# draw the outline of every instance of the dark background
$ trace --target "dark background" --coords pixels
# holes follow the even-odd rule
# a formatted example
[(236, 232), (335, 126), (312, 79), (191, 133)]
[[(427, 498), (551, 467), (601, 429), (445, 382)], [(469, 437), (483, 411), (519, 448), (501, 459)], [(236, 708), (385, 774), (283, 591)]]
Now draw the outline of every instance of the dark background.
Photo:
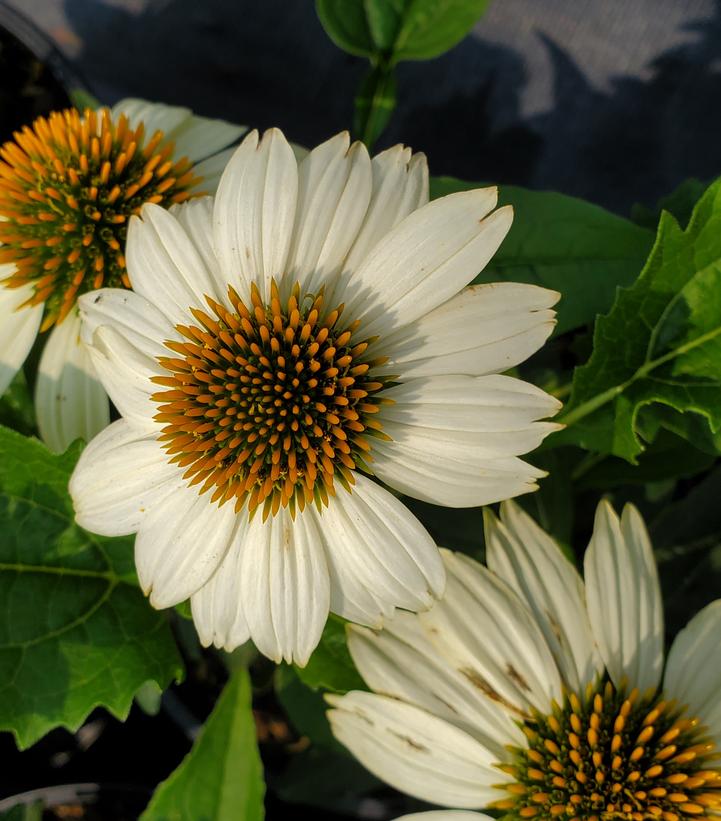
[[(496, 0), (470, 36), (449, 53), (432, 61), (401, 64), (399, 75), (399, 108), (378, 147), (402, 141), (428, 153), (432, 172), (551, 189), (581, 196), (626, 214), (635, 201), (652, 203), (690, 175), (708, 179), (721, 172), (721, 0)], [(12, 0), (12, 4), (29, 16), (56, 42), (104, 103), (130, 95), (189, 105), (199, 112), (262, 127), (278, 125), (295, 140), (309, 146), (350, 125), (353, 97), (366, 63), (342, 52), (328, 40), (316, 17), (313, 0)]]

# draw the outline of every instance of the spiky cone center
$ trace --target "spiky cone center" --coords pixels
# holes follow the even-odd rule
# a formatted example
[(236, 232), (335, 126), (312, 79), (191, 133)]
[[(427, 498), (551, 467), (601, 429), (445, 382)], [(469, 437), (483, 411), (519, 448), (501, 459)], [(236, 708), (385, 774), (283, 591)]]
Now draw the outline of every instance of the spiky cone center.
[(248, 307), (231, 287), (228, 292), (229, 308), (206, 296), (209, 310), (191, 309), (198, 325), (176, 326), (183, 340), (164, 342), (175, 356), (158, 358), (168, 375), (154, 376), (154, 382), (165, 387), (151, 397), (159, 404), (155, 420), (163, 424), (160, 439), (171, 461), (184, 469), (184, 478), (201, 493), (212, 492), (211, 501), (220, 505), (234, 500), (236, 513), (246, 507), (251, 516), (260, 506), (264, 519), (287, 506), (293, 516), (310, 502), (322, 509), (339, 484), (350, 492), (356, 468), (368, 472), (372, 436), (386, 437), (376, 417), (383, 399), (377, 396), (389, 377), (373, 377), (373, 368), (385, 361), (365, 355), (372, 340), (358, 338), (359, 322), (342, 323), (343, 305), (326, 311), (323, 294), (301, 294), (297, 284), (284, 302), (273, 280), (269, 304), (265, 303), (254, 285)]
[(712, 818), (721, 808), (721, 775), (717, 768), (718, 752), (697, 719), (687, 715), (684, 707), (651, 694), (643, 696), (637, 691), (616, 690), (610, 682), (589, 686), (583, 695), (568, 694), (561, 706), (555, 705), (551, 715), (536, 714), (524, 725), (529, 747), (513, 749), (514, 762), (500, 767), (514, 777), (514, 782), (500, 786), (509, 796), (493, 804), (509, 819), (547, 819), (583, 821), (643, 821), (648, 818), (669, 821)]
[(172, 142), (164, 141), (163, 131), (157, 131), (146, 139), (143, 123), (132, 129), (125, 114), (113, 121), (108, 108), (99, 111), (68, 109), (37, 118), (31, 126), (26, 126), (0, 148), (0, 262), (14, 264), (17, 272), (0, 282), (9, 288), (33, 284), (33, 294), (26, 304), (46, 303), (43, 330), (64, 319), (81, 293), (100, 287), (130, 287), (124, 255), (128, 221), (146, 202), (167, 206), (188, 199), (191, 187), (200, 182), (187, 158), (174, 159)]

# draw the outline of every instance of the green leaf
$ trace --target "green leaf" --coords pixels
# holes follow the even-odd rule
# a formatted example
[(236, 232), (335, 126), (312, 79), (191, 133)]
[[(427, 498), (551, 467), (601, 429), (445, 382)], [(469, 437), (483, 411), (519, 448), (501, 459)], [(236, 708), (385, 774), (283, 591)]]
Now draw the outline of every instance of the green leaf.
[(17, 374), (0, 399), (0, 425), (6, 426), (26, 435), (34, 433), (36, 429), (34, 406), (31, 392), (24, 373), (21, 369)]
[(73, 105), (78, 109), (82, 111), (86, 108), (97, 110), (102, 106), (99, 100), (87, 90), (82, 88), (72, 88), (69, 93), (70, 99)]
[(456, 45), (471, 29), (488, 7), (490, 0), (316, 0), (316, 10), (324, 29), (334, 42), (349, 53), (370, 58), (373, 63), (385, 62), (391, 65), (403, 60), (428, 59), (439, 55)]
[(404, 12), (393, 47), (394, 61), (427, 59), (438, 56), (459, 43), (470, 31), (489, 6), (491, 0), (406, 0)]
[(263, 800), (265, 791), (262, 766), (256, 742), (256, 729), (252, 711), (252, 694), (250, 680), (246, 669), (240, 667), (232, 676), (191, 750), (174, 772), (158, 786), (150, 803), (141, 816), (141, 821), (243, 821), (262, 821), (264, 814)]
[(673, 192), (660, 200), (655, 208), (648, 208), (639, 204), (633, 206), (631, 214), (633, 221), (655, 231), (664, 210), (670, 212), (683, 228), (687, 225), (695, 205), (701, 197), (708, 185), (695, 178), (690, 178), (681, 183)]
[[(653, 243), (653, 234), (648, 230), (583, 200), (552, 192), (538, 192), (504, 184), (499, 190), (499, 205), (511, 204), (516, 212), (512, 228), (497, 253), (474, 282), (514, 281), (534, 284), (562, 292), (562, 298), (557, 307), (557, 334), (591, 323), (597, 314), (607, 311), (612, 304), (617, 286), (630, 285), (638, 275)], [(431, 198), (485, 185), (444, 177), (431, 179)]]
[(358, 56), (372, 57), (377, 49), (369, 27), (363, 0), (316, 0), (316, 12), (323, 27), (332, 41), (343, 50)]
[(319, 690), (314, 690), (304, 684), (295, 668), (287, 665), (279, 665), (275, 672), (274, 683), (276, 694), (295, 730), (301, 735), (306, 736), (314, 743), (336, 751), (342, 754), (348, 754), (345, 749), (333, 736), (326, 715), (328, 707), (323, 695)]
[(354, 122), (353, 129), (355, 135), (371, 148), (387, 125), (396, 106), (396, 83), (394, 73), (383, 65), (371, 69), (362, 82), (355, 100)]
[(692, 412), (703, 417), (712, 434), (721, 429), (721, 181), (714, 183), (700, 200), (685, 232), (671, 215), (664, 212), (650, 257), (634, 286), (620, 291), (609, 314), (599, 318), (595, 328), (593, 352), (587, 364), (575, 370), (571, 400), (558, 421), (566, 423), (567, 429), (553, 436), (551, 443), (576, 443), (587, 449), (619, 456), (634, 464), (645, 447), (641, 434), (644, 425), (653, 429), (648, 420), (654, 405), (667, 406), (680, 413)]
[(300, 679), (313, 690), (321, 689), (341, 694), (354, 689), (367, 689), (354, 665), (347, 647), (344, 621), (338, 617), (331, 614), (326, 624), (319, 644), (313, 653), (307, 665), (303, 668), (295, 668)]
[(20, 747), (30, 745), (55, 726), (76, 730), (91, 710), (100, 705), (122, 720), (126, 717), (136, 692), (150, 679), (162, 687), (182, 674), (182, 666), (165, 615), (153, 610), (135, 584), (132, 540), (95, 537), (75, 525), (66, 485), (80, 449), (76, 447), (59, 456), (50, 453), (41, 443), (0, 427), (0, 599), (4, 616), (0, 622), (0, 728), (13, 732)]

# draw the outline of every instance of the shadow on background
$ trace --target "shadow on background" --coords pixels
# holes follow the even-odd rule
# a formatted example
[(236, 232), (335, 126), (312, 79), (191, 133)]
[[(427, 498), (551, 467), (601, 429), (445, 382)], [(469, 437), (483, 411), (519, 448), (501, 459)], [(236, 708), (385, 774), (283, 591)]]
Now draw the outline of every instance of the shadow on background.
[[(484, 39), (484, 25), (449, 53), (431, 62), (402, 64), (399, 71), (399, 108), (380, 146), (402, 140), (429, 154), (433, 172), (553, 189), (582, 196), (626, 214), (634, 201), (652, 202), (690, 175), (708, 179), (721, 171), (721, 108), (713, 103), (721, 97), (721, 0), (717, 0), (712, 18), (690, 19), (682, 28), (692, 39), (659, 54), (642, 77), (613, 77), (608, 91), (602, 91), (564, 45), (533, 27), (531, 40), (550, 58), (553, 103), (549, 110), (523, 117), (519, 100), (529, 80), (523, 53)], [(200, 112), (263, 127), (279, 125), (295, 140), (310, 145), (351, 124), (352, 98), (365, 68), (365, 61), (344, 54), (329, 41), (316, 18), (313, 2), (222, 0), (173, 0), (151, 4), (141, 12), (84, 0), (65, 0), (64, 9), (69, 25), (82, 44), (77, 63), (100, 97), (108, 101), (130, 94), (190, 105)]]

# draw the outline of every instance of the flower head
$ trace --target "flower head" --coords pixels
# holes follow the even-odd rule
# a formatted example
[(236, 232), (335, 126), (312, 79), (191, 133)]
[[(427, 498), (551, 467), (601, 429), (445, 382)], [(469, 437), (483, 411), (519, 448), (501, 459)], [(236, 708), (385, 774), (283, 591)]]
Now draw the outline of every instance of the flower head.
[(721, 773), (718, 768), (721, 718), (717, 695), (721, 684), (721, 599), (704, 608), (676, 638), (663, 670), (663, 618), (657, 574), (645, 526), (637, 510), (627, 505), (620, 520), (606, 501), (597, 510), (593, 537), (585, 558), (585, 584), (551, 539), (512, 502), (502, 506), (500, 522), (490, 513), (485, 524), (489, 570), (463, 555), (444, 552), (448, 581), (446, 596), (426, 614), (399, 614), (379, 632), (352, 627), (348, 636), (351, 653), (366, 682), (380, 694), (355, 692), (331, 700), (335, 707), (329, 714), (335, 734), (372, 771), (404, 791), (438, 804), (467, 808), (494, 808), (510, 819), (586, 819), (639, 821), (656, 818), (666, 821), (717, 816), (721, 805)]
[(41, 363), (38, 391), (38, 415), (41, 432), (53, 448), (62, 449), (78, 435), (92, 436), (108, 422), (107, 402), (99, 386), (94, 389), (87, 383), (93, 379), (90, 364), (78, 349), (77, 296), (102, 286), (130, 288), (124, 252), (129, 218), (148, 202), (168, 207), (202, 191), (210, 194), (217, 184), (217, 160), (198, 162), (236, 139), (245, 130), (223, 122), (194, 117), (185, 109), (126, 100), (112, 109), (59, 111), (37, 119), (0, 147), (0, 312), (6, 345), (0, 370), (0, 389), (4, 389), (24, 359), (38, 332), (57, 326)]
[(399, 499), (370, 476), (405, 493), (440, 504), (466, 507), (533, 490), (540, 472), (518, 459), (557, 426), (540, 420), (557, 412), (560, 403), (531, 385), (497, 373), (528, 357), (551, 332), (556, 294), (533, 286), (501, 285), (464, 288), (492, 256), (511, 225), (512, 211), (496, 207), (495, 188), (464, 192), (429, 203), (426, 158), (398, 145), (371, 160), (364, 146), (340, 134), (315, 149), (299, 164), (280, 131), (270, 130), (261, 141), (254, 131), (243, 141), (224, 173), (215, 199), (190, 201), (167, 211), (150, 204), (130, 223), (126, 256), (134, 293), (105, 289), (82, 296), (83, 334), (101, 379), (124, 417), (91, 443), (78, 464), (71, 486), (79, 523), (100, 533), (136, 533), (136, 559), (140, 581), (155, 606), (165, 607), (189, 597), (202, 640), (230, 648), (251, 637), (266, 655), (306, 662), (330, 610), (370, 625), (399, 608), (427, 608), (444, 587), (444, 571), (435, 544)]

